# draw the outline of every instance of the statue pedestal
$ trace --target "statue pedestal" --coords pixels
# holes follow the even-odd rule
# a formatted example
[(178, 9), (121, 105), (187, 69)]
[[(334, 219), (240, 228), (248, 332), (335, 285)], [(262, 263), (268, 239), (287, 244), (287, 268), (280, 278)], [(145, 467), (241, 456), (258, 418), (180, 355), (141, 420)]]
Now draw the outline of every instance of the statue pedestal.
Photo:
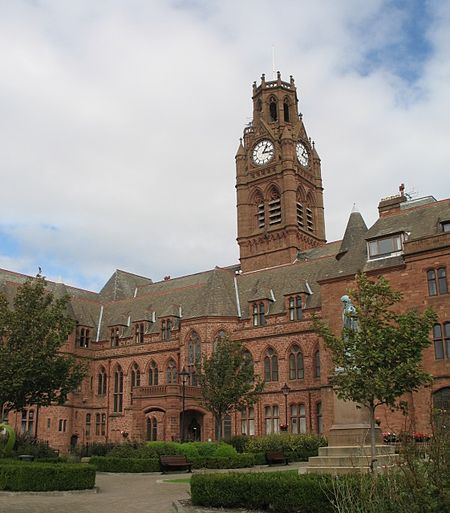
[[(324, 473), (339, 474), (355, 472), (369, 472), (371, 464), (370, 431), (369, 411), (365, 408), (357, 406), (355, 402), (339, 400), (333, 391), (334, 421), (328, 436), (328, 447), (319, 448), (319, 455), (308, 459), (307, 473)], [(376, 460), (375, 464), (377, 469), (382, 469), (396, 464), (398, 457), (395, 453), (394, 447), (382, 444), (382, 436), (380, 428), (376, 426)]]

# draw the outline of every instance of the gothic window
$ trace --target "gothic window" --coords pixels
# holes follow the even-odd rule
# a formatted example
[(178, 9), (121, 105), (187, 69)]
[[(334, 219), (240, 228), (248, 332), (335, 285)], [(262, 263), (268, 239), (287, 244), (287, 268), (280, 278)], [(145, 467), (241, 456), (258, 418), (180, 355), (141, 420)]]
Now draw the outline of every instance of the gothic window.
[(241, 410), (241, 434), (250, 436), (255, 435), (255, 410), (253, 406), (252, 407), (248, 407)]
[(101, 417), (101, 416), (98, 412), (96, 415), (95, 433), (97, 436), (100, 435)]
[(227, 339), (228, 338), (227, 334), (224, 330), (220, 330), (214, 339), (213, 345), (213, 349), (216, 350), (217, 347), (222, 341)]
[(297, 224), (300, 228), (304, 228), (304, 212), (303, 205), (301, 202), (297, 201), (296, 206), (297, 220)]
[(448, 290), (446, 274), (446, 267), (441, 267), (436, 269), (431, 269), (427, 271), (428, 290), (430, 296), (440, 295), (443, 294), (447, 294)]
[(156, 417), (147, 417), (146, 424), (147, 422), (147, 440), (150, 441), (156, 441), (157, 439), (157, 427), (158, 423)]
[(90, 338), (90, 330), (87, 328), (79, 328), (78, 337), (79, 347), (86, 348), (90, 347), (89, 346)]
[(322, 403), (317, 401), (316, 406), (316, 429), (318, 434), (322, 434), (323, 432), (323, 426), (322, 407)]
[(290, 406), (291, 428), (291, 433), (296, 434), (301, 434), (306, 433), (307, 429), (306, 428), (306, 411), (305, 406), (302, 402), (301, 404), (293, 404)]
[(314, 376), (315, 378), (319, 378), (321, 374), (321, 367), (320, 356), (320, 352), (321, 351), (317, 350), (314, 355)]
[(190, 380), (190, 384), (194, 386), (198, 386), (198, 377), (196, 373), (196, 366), (200, 363), (201, 355), (201, 346), (200, 339), (197, 333), (195, 331), (191, 333), (190, 338), (188, 344), (188, 368)]
[(306, 208), (306, 219), (307, 229), (308, 231), (312, 232), (314, 231), (314, 227), (313, 212), (311, 208)]
[(177, 380), (177, 370), (176, 366), (175, 361), (171, 359), (168, 363), (166, 370), (166, 383), (169, 384), (176, 384)]
[(26, 409), (22, 411), (21, 424), (21, 433), (33, 435), (34, 423), (34, 410), (30, 409), (30, 410)]
[(67, 428), (67, 419), (59, 419), (58, 426), (58, 431), (61, 432), (66, 432)]
[(433, 408), (437, 414), (445, 413), (449, 414), (448, 413), (450, 410), (450, 387), (446, 387), (440, 389), (433, 393), (432, 397), (433, 401)]
[(279, 433), (279, 405), (274, 405), (272, 406), (265, 406), (264, 411), (265, 429), (265, 433), (268, 434)]
[(286, 98), (283, 103), (284, 120), (285, 122), (289, 122), (290, 121), (289, 102), (287, 98)]
[(111, 329), (110, 335), (111, 339), (111, 347), (117, 347), (119, 344), (120, 332), (119, 327), (114, 327), (112, 328)]
[(85, 432), (86, 436), (90, 436), (91, 430), (91, 414), (89, 413), (86, 414), (85, 423)]
[(149, 385), (158, 385), (158, 377), (159, 379), (158, 373), (158, 369), (157, 365), (155, 361), (152, 361), (149, 367), (148, 381)]
[(289, 298), (289, 319), (290, 321), (301, 320), (303, 315), (302, 306), (302, 299), (300, 295), (296, 295), (298, 296), (293, 296)]
[(116, 413), (121, 413), (123, 410), (123, 370), (119, 365), (114, 372), (114, 382), (113, 405), (113, 411)]
[(276, 122), (277, 120), (277, 102), (275, 97), (271, 97), (269, 101), (269, 107), (270, 121), (272, 122)]
[(262, 194), (259, 190), (256, 195), (254, 200), (254, 204), (256, 209), (256, 224), (257, 228), (262, 229), (265, 227), (265, 208), (264, 199)]
[(141, 322), (135, 324), (135, 343), (140, 343), (141, 345), (144, 341), (144, 338), (145, 326), (143, 322)]
[(434, 345), (435, 359), (444, 359), (445, 357), (450, 358), (450, 322), (446, 322), (442, 325), (437, 323), (433, 325), (433, 341)]
[(267, 382), (274, 381), (278, 381), (278, 360), (277, 355), (273, 349), (269, 348), (266, 353), (264, 360), (264, 380)]
[(139, 366), (135, 363), (132, 368), (131, 375), (131, 388), (138, 387), (140, 386), (140, 371)]
[(274, 187), (271, 190), (269, 204), (269, 225), (281, 224), (281, 200), (279, 191)]
[(104, 368), (105, 367), (101, 367), (98, 374), (98, 387), (97, 391), (98, 395), (106, 395), (107, 387), (107, 381), (106, 372)]
[(304, 377), (304, 361), (303, 354), (300, 349), (299, 345), (294, 345), (291, 350), (289, 357), (289, 380), (301, 379), (305, 378)]

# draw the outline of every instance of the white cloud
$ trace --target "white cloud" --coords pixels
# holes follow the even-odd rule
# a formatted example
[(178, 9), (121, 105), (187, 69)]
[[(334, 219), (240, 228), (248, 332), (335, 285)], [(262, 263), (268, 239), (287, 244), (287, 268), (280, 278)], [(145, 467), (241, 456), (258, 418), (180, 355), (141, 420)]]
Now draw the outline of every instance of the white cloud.
[[(22, 261), (58, 270), (64, 280), (100, 286), (117, 266), (158, 279), (167, 274), (178, 275), (237, 262), (234, 156), (242, 130), (251, 114), (251, 83), (264, 72), (270, 77), (272, 44), (282, 76), (295, 75), (307, 130), (316, 143), (322, 162), (328, 239), (341, 238), (351, 206), (356, 202), (368, 222), (374, 221), (379, 198), (396, 193), (400, 182), (424, 195), (450, 196), (447, 177), (450, 106), (448, 85), (450, 72), (449, 2), (429, 3), (434, 16), (427, 34), (433, 49), (416, 84), (407, 83), (383, 62), (364, 75), (360, 73), (368, 52), (398, 41), (405, 15), (382, 0), (333, 2), (263, 1), (172, 2), (116, 1), (91, 2), (49, 1), (3, 3), (0, 7), (0, 46), (9, 50), (0, 54), (0, 129), (3, 135), (0, 163), (4, 179), (0, 192), (0, 218), (18, 242)], [(23, 263), (5, 254), (0, 264), (14, 270), (24, 270)]]

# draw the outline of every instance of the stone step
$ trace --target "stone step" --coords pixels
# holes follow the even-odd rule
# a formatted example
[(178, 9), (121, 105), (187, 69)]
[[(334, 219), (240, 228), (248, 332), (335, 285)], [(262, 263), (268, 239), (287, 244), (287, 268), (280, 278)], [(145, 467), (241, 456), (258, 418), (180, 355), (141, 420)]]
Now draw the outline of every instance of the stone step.
[[(370, 446), (347, 446), (319, 447), (319, 456), (353, 456), (366, 455), (370, 456), (371, 451)], [(395, 454), (395, 447), (388, 445), (377, 445), (375, 449), (376, 449), (376, 454)]]
[[(308, 461), (308, 467), (362, 467), (370, 465), (370, 456), (363, 455), (355, 456), (337, 455), (335, 456), (324, 456), (310, 457)], [(399, 456), (394, 454), (388, 455), (379, 454), (376, 457), (378, 465), (385, 466), (390, 466), (394, 465), (398, 462)]]

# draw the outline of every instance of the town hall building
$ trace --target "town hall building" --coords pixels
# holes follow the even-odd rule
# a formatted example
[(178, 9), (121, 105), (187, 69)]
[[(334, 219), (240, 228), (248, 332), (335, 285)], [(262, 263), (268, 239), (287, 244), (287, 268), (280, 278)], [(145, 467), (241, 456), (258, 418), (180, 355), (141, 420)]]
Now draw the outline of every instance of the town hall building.
[[(159, 282), (118, 269), (98, 293), (50, 282), (48, 286), (58, 298), (66, 293), (70, 298), (69, 310), (77, 326), (62, 349), (84, 360), (90, 372), (64, 405), (41, 408), (31, 406), (21, 412), (10, 412), (8, 420), (18, 431), (27, 432), (63, 451), (76, 444), (130, 440), (214, 440), (218, 431), (212, 416), (203, 406), (194, 368), (203, 353), (210, 354), (216, 341), (225, 336), (241, 342), (266, 386), (255, 405), (225, 417), (222, 428), (226, 438), (236, 434), (254, 435), (279, 432), (283, 423), (291, 433), (328, 433), (333, 421), (333, 392), (328, 380), (332, 365), (321, 341), (311, 328), (313, 313), (328, 322), (337, 333), (342, 327), (342, 296), (352, 286), (356, 272), (363, 271), (373, 277), (384, 275), (395, 289), (403, 293), (402, 309), (432, 307), (439, 317), (430, 334), (431, 344), (423, 353), (423, 367), (435, 377), (431, 387), (407, 395), (410, 429), (429, 432), (431, 408), (447, 406), (450, 398), (450, 307), (447, 272), (450, 263), (450, 199), (437, 201), (431, 196), (410, 201), (400, 186), (399, 194), (380, 200), (378, 221), (368, 228), (359, 212), (351, 212), (342, 240), (326, 243), (321, 162), (300, 115), (295, 80), (283, 81), (279, 72), (276, 79), (252, 84), (253, 118), (245, 130), (236, 155), (237, 237), (240, 253), (240, 263)], [(381, 429), (391, 431), (405, 429), (405, 420), (400, 413), (380, 410)], [(0, 290), (10, 294), (28, 277), (0, 269)]]

